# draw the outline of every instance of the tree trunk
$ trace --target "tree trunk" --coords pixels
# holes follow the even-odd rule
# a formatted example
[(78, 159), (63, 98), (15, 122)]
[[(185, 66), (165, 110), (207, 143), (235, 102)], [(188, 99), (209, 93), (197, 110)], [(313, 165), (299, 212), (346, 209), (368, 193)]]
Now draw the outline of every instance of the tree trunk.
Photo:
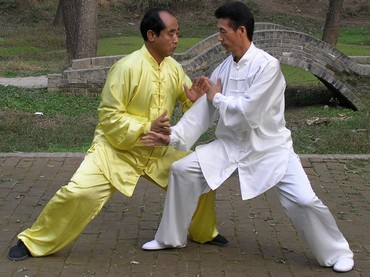
[(69, 60), (96, 56), (98, 39), (97, 19), (98, 11), (98, 0), (61, 0), (62, 4), (63, 16), (66, 35), (66, 39), (68, 58)]
[(53, 26), (61, 26), (63, 23), (63, 15), (62, 4), (62, 0), (59, 0), (57, 9), (53, 22)]
[(66, 44), (67, 48), (68, 60), (71, 61), (75, 56), (75, 51), (77, 43), (76, 37), (77, 17), (77, 2), (79, 1), (71, 0), (61, 0), (62, 4), (63, 15), (65, 31), (66, 33)]
[(330, 0), (327, 14), (324, 28), (322, 40), (331, 45), (336, 46), (339, 34), (339, 28), (340, 18), (342, 10), (343, 4), (343, 0)]
[(98, 18), (98, 0), (79, 0), (80, 3), (77, 21), (77, 44), (75, 56), (74, 58), (78, 58), (95, 57), (97, 52), (98, 34), (97, 24)]

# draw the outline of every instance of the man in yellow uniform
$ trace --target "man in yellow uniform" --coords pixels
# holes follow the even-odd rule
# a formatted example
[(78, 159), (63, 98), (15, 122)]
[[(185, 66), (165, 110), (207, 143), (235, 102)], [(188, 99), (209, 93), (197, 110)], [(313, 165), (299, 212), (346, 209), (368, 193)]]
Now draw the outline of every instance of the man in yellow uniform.
[[(163, 188), (167, 188), (169, 169), (172, 163), (188, 154), (170, 147), (153, 147), (145, 146), (140, 142), (143, 135), (150, 130), (165, 134), (170, 134), (169, 116), (171, 116), (177, 101), (181, 102), (183, 111), (187, 110), (195, 99), (189, 100), (183, 86), (191, 86), (191, 82), (181, 66), (171, 57), (177, 46), (179, 29), (177, 19), (170, 11), (162, 9), (153, 9), (146, 13), (141, 23), (140, 30), (144, 40), (144, 47), (123, 58), (113, 65), (109, 72), (102, 92), (100, 105), (98, 109), (99, 119), (93, 142), (84, 160), (68, 184), (60, 189), (46, 206), (32, 227), (19, 234), (17, 244), (9, 250), (8, 258), (12, 260), (23, 260), (30, 256), (45, 256), (56, 252), (65, 247), (79, 235), (90, 221), (94, 218), (116, 190), (130, 198), (141, 175)], [(215, 193), (212, 191), (199, 201), (198, 210), (194, 213), (193, 223), (189, 230), (189, 236), (195, 241), (202, 243), (207, 242), (223, 246), (227, 245), (227, 240), (217, 232), (214, 202)]]

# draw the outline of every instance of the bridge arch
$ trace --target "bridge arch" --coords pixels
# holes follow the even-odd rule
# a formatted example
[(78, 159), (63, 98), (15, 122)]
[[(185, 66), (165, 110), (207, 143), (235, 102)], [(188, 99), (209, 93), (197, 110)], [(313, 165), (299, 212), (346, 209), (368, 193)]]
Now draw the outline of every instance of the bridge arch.
[[(370, 73), (370, 66), (357, 63), (334, 47), (305, 33), (295, 31), (276, 24), (259, 23), (254, 34), (254, 43), (259, 47), (278, 59), (280, 63), (285, 64), (308, 71), (318, 78), (321, 82), (337, 95), (346, 105), (356, 110), (366, 109), (370, 107), (370, 85), (369, 81)], [(206, 41), (209, 46), (201, 52), (190, 58), (188, 52), (185, 60), (179, 59), (190, 76), (202, 74), (209, 75), (220, 62), (228, 55), (217, 40), (217, 33), (199, 43), (204, 45)]]

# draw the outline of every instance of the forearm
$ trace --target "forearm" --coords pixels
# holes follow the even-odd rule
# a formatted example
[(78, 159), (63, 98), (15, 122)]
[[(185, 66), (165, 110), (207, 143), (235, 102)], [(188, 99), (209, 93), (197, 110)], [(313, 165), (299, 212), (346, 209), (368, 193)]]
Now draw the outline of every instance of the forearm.
[(112, 145), (114, 147), (121, 150), (126, 150), (131, 148), (135, 146), (143, 135), (151, 129), (151, 123), (145, 118), (115, 111), (104, 111), (99, 114), (99, 125), (103, 132), (105, 137)]

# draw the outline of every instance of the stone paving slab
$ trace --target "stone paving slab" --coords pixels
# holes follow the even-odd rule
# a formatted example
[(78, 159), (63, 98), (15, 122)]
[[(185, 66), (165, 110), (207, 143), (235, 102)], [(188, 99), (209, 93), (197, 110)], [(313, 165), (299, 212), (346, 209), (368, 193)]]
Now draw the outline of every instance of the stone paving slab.
[[(229, 239), (230, 245), (224, 248), (208, 245), (202, 245), (189, 241), (187, 247), (179, 250), (166, 250), (150, 252), (141, 250), (142, 244), (152, 239), (159, 222), (165, 192), (144, 179), (140, 180), (133, 197), (128, 198), (117, 192), (99, 214), (73, 243), (61, 251), (48, 257), (32, 258), (19, 262), (14, 262), (7, 259), (8, 248), (16, 242), (16, 234), (32, 224), (45, 205), (58, 189), (67, 182), (78, 166), (83, 158), (83, 154), (65, 153), (0, 153), (0, 277), (19, 276), (67, 276), (119, 276), (142, 277), (148, 276), (185, 277), (234, 277), (245, 276), (262, 277), (280, 276), (284, 277), (295, 276), (338, 276), (329, 268), (321, 268), (296, 233), (280, 205), (273, 189), (262, 195), (249, 201), (242, 201), (236, 175), (232, 176), (217, 192), (217, 212), (220, 232)], [(317, 194), (331, 210), (355, 254), (355, 269), (342, 276), (369, 276), (370, 268), (370, 181), (370, 155), (341, 156), (301, 155), (302, 162)]]
[(42, 75), (44, 76), (26, 77), (18, 77), (12, 78), (0, 77), (0, 85), (7, 86), (14, 86), (26, 88), (46, 88), (48, 84), (48, 79), (46, 75)]

